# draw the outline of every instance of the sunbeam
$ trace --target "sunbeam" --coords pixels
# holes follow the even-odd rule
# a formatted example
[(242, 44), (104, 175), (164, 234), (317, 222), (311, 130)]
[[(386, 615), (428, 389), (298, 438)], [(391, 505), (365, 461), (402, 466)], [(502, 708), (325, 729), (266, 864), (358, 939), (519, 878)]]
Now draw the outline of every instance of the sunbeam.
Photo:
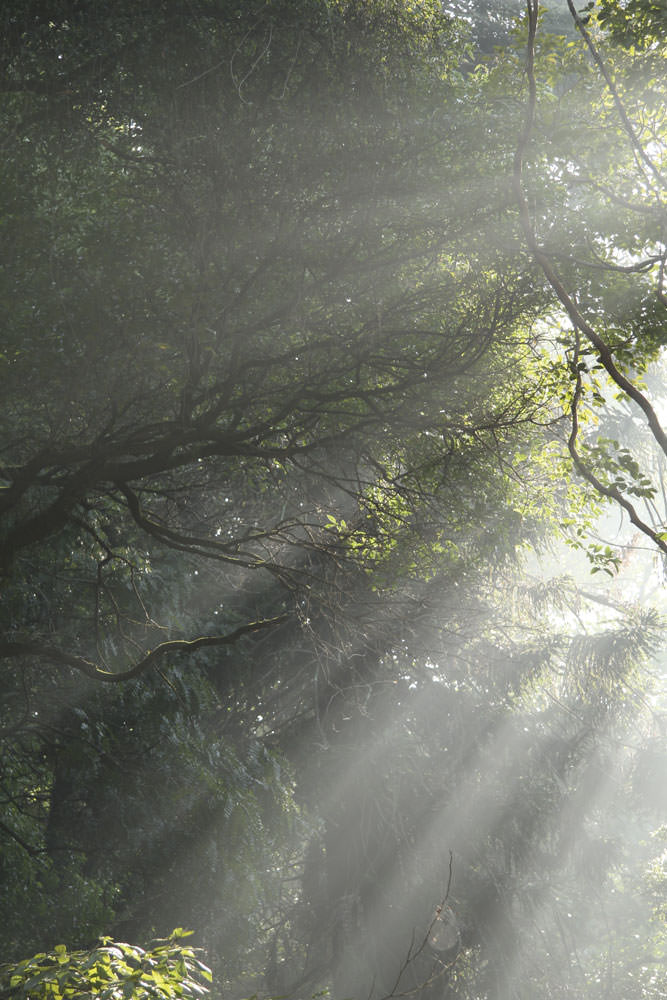
[(185, 3), (4, 0), (0, 14), (0, 378), (3, 406), (0, 472), (0, 1000), (323, 1000), (665, 1000), (666, 793), (665, 654), (667, 526), (666, 337), (667, 20), (653, 0), (541, 3), (535, 0), (189, 0)]

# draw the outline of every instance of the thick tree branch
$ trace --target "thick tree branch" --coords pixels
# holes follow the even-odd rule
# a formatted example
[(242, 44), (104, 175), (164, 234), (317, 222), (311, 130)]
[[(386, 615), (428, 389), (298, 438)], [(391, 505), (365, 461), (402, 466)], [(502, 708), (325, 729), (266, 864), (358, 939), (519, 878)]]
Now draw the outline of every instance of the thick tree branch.
[(243, 436), (202, 430), (196, 427), (178, 431), (170, 427), (154, 440), (146, 439), (149, 428), (144, 434), (144, 439), (119, 439), (115, 441), (95, 442), (83, 447), (50, 452), (42, 451), (21, 468), (3, 470), (14, 482), (0, 494), (0, 513), (11, 511), (30, 488), (58, 487), (58, 495), (42, 509), (19, 520), (9, 530), (0, 544), (0, 567), (8, 567), (15, 553), (56, 533), (64, 528), (77, 504), (92, 492), (112, 483), (128, 482), (186, 467), (202, 459), (221, 457), (241, 457), (284, 460), (296, 454), (304, 454), (318, 447), (325, 447), (346, 433), (353, 434), (364, 424), (359, 420), (355, 426), (311, 442), (274, 446), (263, 446), (247, 439), (252, 431), (245, 431)]

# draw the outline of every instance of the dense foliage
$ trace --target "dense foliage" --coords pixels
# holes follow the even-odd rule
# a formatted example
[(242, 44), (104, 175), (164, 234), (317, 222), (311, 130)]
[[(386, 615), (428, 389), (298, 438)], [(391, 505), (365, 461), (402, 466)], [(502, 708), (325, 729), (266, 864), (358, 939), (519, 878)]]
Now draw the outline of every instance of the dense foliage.
[(157, 943), (149, 950), (103, 939), (100, 945), (87, 951), (69, 952), (65, 945), (57, 945), (51, 954), (39, 954), (12, 967), (0, 968), (0, 995), (45, 1000), (75, 1000), (93, 995), (101, 1000), (125, 1000), (130, 996), (142, 1000), (162, 1000), (175, 997), (192, 998), (204, 996), (206, 991), (202, 984), (211, 980), (210, 970), (196, 958), (194, 950), (178, 943), (179, 930), (167, 940)]
[[(196, 995), (198, 958), (169, 939), (146, 953), (130, 944), (192, 926), (214, 972), (213, 994), (387, 999), (415, 991), (427, 998), (661, 997), (664, 987), (665, 708), (648, 663), (660, 670), (659, 585), (667, 546), (664, 407), (657, 367), (665, 341), (665, 49), (660, 11), (651, 3), (599, 4), (580, 14), (568, 3), (539, 18), (538, 5), (389, 0), (274, 0), (96, 4), (20, 2), (3, 5), (0, 104), (3, 127), (0, 370), (5, 414), (0, 452), (0, 572), (2, 576), (0, 814), (1, 941), (8, 995), (83, 996), (113, 967), (108, 996)], [(620, 545), (596, 535), (608, 510), (625, 512)], [(562, 539), (598, 575), (564, 574)], [(651, 546), (658, 563), (639, 567), (630, 540)]]

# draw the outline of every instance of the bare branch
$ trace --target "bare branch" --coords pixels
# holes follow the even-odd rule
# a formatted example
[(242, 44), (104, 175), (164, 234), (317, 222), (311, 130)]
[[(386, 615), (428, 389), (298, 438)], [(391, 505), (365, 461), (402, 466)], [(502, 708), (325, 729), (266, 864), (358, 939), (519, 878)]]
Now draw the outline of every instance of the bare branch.
[(71, 667), (91, 678), (116, 683), (133, 679), (155, 666), (166, 656), (176, 653), (193, 653), (200, 649), (234, 644), (243, 636), (280, 625), (290, 619), (290, 613), (287, 612), (269, 619), (262, 619), (240, 626), (230, 633), (216, 636), (201, 636), (191, 640), (176, 639), (163, 642), (153, 649), (146, 651), (140, 660), (127, 670), (117, 672), (109, 671), (100, 667), (92, 661), (37, 641), (10, 641), (0, 642), (0, 658), (30, 656), (50, 660), (54, 663)]
[(434, 926), (439, 919), (449, 897), (453, 874), (453, 853), (450, 849), (449, 856), (449, 865), (447, 886), (442, 900), (436, 908), (435, 914), (431, 921), (425, 934), (418, 948), (413, 951), (414, 941), (414, 935), (404, 960), (400, 967), (391, 990), (380, 999), (383, 1000), (394, 1000), (394, 998), (405, 997), (418, 992), (431, 983), (448, 966), (440, 966), (436, 975), (432, 975), (424, 982), (420, 983), (418, 987), (399, 992), (400, 983), (407, 969), (418, 957), (424, 950), (430, 939)]

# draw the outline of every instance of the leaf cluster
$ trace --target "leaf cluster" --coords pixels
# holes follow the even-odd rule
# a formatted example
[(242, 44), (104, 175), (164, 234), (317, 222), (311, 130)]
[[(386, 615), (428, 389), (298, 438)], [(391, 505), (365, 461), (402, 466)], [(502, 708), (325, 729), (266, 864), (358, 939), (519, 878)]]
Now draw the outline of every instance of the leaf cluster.
[(179, 943), (189, 933), (177, 928), (167, 939), (155, 943), (148, 950), (104, 937), (98, 946), (85, 951), (69, 951), (65, 945), (56, 945), (52, 952), (39, 954), (0, 969), (0, 996), (15, 998), (38, 998), (42, 1000), (65, 1000), (95, 996), (105, 1000), (164, 1000), (168, 998), (204, 997), (207, 991), (203, 983), (211, 981), (210, 969), (197, 957), (194, 949)]

